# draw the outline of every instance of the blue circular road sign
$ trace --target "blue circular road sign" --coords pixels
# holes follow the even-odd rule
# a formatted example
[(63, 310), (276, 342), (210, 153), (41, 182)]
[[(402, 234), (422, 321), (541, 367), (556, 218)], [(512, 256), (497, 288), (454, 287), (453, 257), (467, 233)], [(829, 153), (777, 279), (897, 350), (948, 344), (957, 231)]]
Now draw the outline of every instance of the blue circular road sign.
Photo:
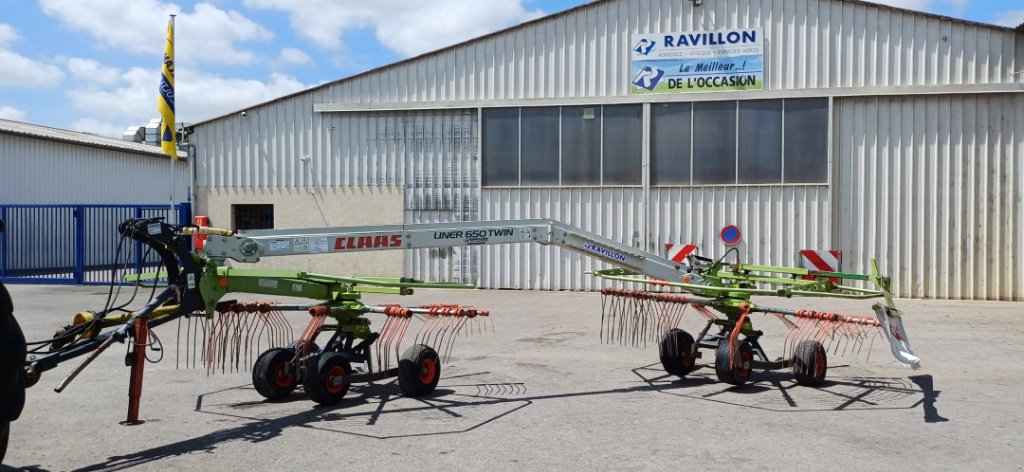
[(740, 230), (737, 226), (733, 225), (726, 225), (721, 231), (720, 235), (723, 242), (727, 245), (736, 245), (741, 241), (742, 235)]

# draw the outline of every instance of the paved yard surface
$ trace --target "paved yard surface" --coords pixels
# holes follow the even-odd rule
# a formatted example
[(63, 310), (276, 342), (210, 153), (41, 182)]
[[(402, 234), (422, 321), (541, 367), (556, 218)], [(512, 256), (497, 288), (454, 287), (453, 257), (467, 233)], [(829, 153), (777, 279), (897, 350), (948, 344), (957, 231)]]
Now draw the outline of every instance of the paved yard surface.
[[(140, 426), (120, 426), (126, 412), (129, 371), (123, 364), (125, 346), (115, 344), (60, 395), (52, 389), (77, 361), (49, 372), (29, 392), (25, 414), (12, 425), (12, 439), (3, 470), (328, 470), (609, 470), (614, 469), (811, 470), (1022, 470), (1024, 455), (1024, 303), (899, 300), (915, 350), (923, 358), (924, 368), (913, 372), (895, 362), (881, 338), (857, 357), (832, 357), (827, 384), (819, 389), (797, 386), (788, 372), (755, 373), (751, 384), (739, 389), (717, 382), (713, 368), (701, 368), (683, 380), (665, 375), (658, 362), (656, 346), (630, 347), (600, 343), (601, 296), (595, 293), (425, 290), (409, 297), (367, 296), (370, 302), (455, 302), (491, 309), (495, 332), (458, 338), (435, 394), (419, 399), (403, 397), (395, 382), (355, 385), (341, 404), (317, 408), (299, 390), (284, 402), (267, 403), (251, 388), (249, 372), (207, 375), (203, 369), (175, 368), (176, 323), (156, 330), (164, 346), (164, 360), (147, 365)], [(77, 311), (104, 306), (105, 287), (10, 286), (18, 317), (29, 339), (48, 337)], [(764, 343), (770, 355), (781, 355), (784, 336), (781, 322), (757, 314), (754, 325), (768, 333)], [(818, 306), (772, 300), (773, 305), (869, 314), (869, 303), (840, 301)], [(682, 325), (693, 333), (703, 324), (693, 312), (685, 317)], [(306, 315), (288, 314), (297, 335)]]

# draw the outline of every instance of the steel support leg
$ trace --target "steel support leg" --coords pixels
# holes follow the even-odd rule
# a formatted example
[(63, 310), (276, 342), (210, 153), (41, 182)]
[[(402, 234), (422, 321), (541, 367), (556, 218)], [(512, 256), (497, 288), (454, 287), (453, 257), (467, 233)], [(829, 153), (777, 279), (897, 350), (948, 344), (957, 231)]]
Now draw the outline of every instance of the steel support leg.
[(137, 425), (143, 423), (139, 418), (139, 410), (142, 391), (142, 387), (144, 368), (146, 361), (146, 349), (148, 341), (148, 333), (149, 329), (148, 322), (144, 317), (136, 318), (133, 345), (131, 373), (129, 389), (129, 404), (127, 418), (123, 425)]

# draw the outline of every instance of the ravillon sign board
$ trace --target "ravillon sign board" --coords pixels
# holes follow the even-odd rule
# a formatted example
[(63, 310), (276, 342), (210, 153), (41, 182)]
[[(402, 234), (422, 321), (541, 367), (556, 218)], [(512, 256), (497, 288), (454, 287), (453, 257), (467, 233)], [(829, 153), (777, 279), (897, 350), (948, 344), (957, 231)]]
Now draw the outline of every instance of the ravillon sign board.
[(631, 42), (631, 90), (633, 94), (698, 92), (736, 90), (763, 90), (763, 35), (760, 29), (733, 30), (679, 33), (666, 33), (634, 35)]

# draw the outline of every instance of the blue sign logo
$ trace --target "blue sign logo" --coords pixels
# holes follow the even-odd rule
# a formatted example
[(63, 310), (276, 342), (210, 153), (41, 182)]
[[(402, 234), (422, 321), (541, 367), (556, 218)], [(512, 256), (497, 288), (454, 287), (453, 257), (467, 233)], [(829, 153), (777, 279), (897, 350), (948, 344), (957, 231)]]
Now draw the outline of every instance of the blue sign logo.
[(646, 56), (653, 50), (655, 46), (655, 42), (646, 38), (642, 38), (633, 46), (633, 51), (640, 55)]
[(655, 87), (665, 74), (665, 71), (656, 67), (644, 66), (638, 70), (632, 81), (632, 83), (638, 87), (651, 91), (653, 91)]

